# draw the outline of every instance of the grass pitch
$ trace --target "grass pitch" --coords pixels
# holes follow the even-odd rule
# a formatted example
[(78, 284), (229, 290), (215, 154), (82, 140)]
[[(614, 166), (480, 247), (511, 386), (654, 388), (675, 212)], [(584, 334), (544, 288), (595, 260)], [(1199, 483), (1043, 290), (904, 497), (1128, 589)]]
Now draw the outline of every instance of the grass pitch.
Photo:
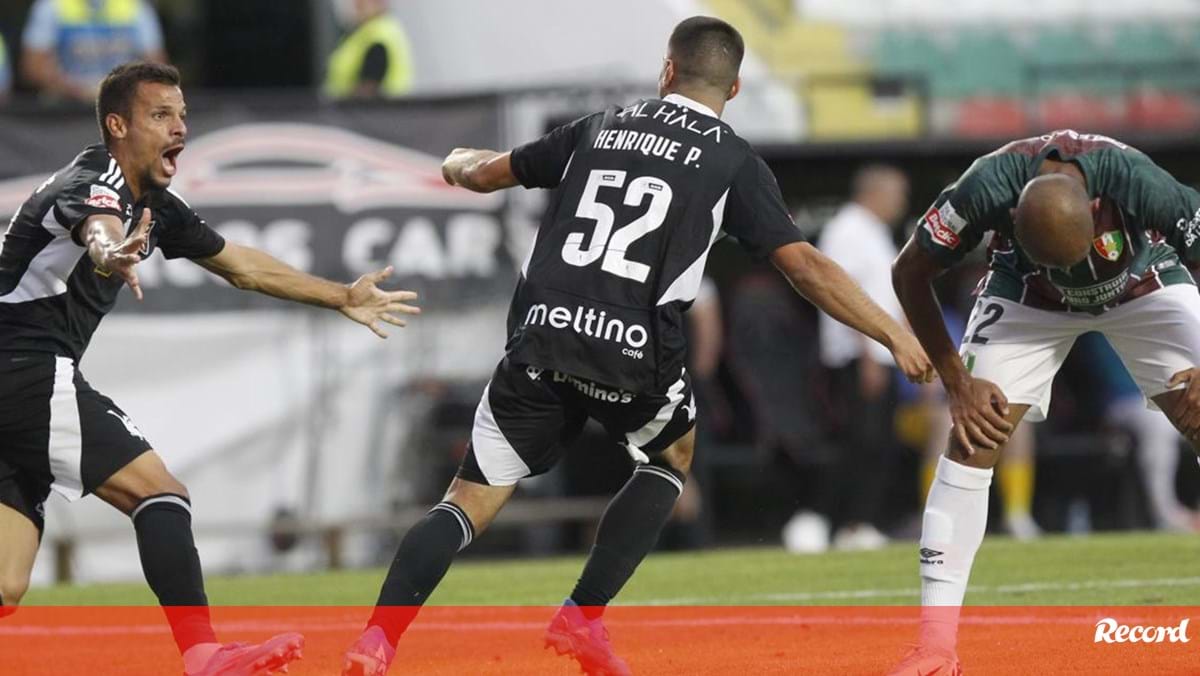
[[(1183, 535), (1121, 533), (1076, 537), (1052, 536), (1028, 543), (989, 537), (977, 557), (966, 602), (975, 605), (1200, 605), (1200, 537)], [(649, 556), (618, 599), (622, 605), (906, 605), (919, 604), (916, 543), (903, 543), (876, 552), (794, 556), (775, 548), (728, 549), (683, 553), (656, 553)], [(462, 560), (455, 564), (430, 601), (435, 605), (557, 605), (572, 587), (583, 565), (581, 556), (531, 560)], [(384, 569), (292, 575), (213, 577), (207, 581), (209, 601), (216, 605), (372, 605), (385, 573)], [(144, 583), (35, 588), (24, 599), (26, 605), (151, 605), (156, 602)]]

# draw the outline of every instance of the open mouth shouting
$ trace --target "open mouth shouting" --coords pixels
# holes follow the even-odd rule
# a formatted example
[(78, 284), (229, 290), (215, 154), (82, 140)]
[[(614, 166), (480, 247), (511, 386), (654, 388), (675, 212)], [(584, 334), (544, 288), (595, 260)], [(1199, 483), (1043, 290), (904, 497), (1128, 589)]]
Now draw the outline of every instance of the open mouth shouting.
[(174, 177), (177, 171), (177, 159), (179, 155), (184, 149), (184, 144), (180, 143), (169, 147), (162, 153), (161, 158), (163, 170), (167, 177)]

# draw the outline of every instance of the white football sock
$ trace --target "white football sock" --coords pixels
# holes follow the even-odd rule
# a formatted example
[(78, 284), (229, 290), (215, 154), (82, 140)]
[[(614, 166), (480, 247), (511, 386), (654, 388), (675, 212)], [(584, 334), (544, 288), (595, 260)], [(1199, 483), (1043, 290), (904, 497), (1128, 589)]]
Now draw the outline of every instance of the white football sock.
[(956, 643), (958, 616), (964, 597), (972, 563), (986, 531), (989, 491), (994, 470), (968, 467), (942, 456), (939, 461), (934, 480), (927, 499), (920, 542), (920, 572), (922, 583), (922, 600), (921, 645), (953, 650)]

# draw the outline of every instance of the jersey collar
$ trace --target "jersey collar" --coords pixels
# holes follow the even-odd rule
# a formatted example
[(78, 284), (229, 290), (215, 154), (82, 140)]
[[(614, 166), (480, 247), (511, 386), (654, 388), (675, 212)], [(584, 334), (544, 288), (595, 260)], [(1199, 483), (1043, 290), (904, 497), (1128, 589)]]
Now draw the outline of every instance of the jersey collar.
[(663, 98), (664, 101), (685, 107), (708, 116), (719, 119), (719, 116), (710, 108), (692, 99), (676, 93), (672, 93)]

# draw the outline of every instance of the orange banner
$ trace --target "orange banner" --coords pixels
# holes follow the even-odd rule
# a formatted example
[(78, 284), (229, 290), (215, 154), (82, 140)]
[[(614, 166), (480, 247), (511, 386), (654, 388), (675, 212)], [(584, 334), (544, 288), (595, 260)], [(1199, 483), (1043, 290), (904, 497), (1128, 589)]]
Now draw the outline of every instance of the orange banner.
[[(920, 608), (903, 607), (613, 607), (604, 616), (615, 647), (637, 674), (883, 674), (902, 658), (916, 638)], [(1200, 674), (1200, 607), (967, 607), (962, 613), (958, 652), (966, 674)], [(161, 609), (154, 607), (26, 607), (0, 621), (0, 673), (10, 676), (109, 674), (125, 676), (177, 674), (183, 670)], [(543, 648), (542, 633), (555, 609), (546, 607), (435, 607), (424, 608), (400, 644), (392, 672), (408, 674), (578, 674), (576, 664)], [(260, 641), (287, 630), (305, 635), (304, 659), (292, 665), (290, 674), (338, 675), (342, 653), (358, 635), (371, 609), (355, 607), (217, 607), (211, 613), (221, 641)]]

